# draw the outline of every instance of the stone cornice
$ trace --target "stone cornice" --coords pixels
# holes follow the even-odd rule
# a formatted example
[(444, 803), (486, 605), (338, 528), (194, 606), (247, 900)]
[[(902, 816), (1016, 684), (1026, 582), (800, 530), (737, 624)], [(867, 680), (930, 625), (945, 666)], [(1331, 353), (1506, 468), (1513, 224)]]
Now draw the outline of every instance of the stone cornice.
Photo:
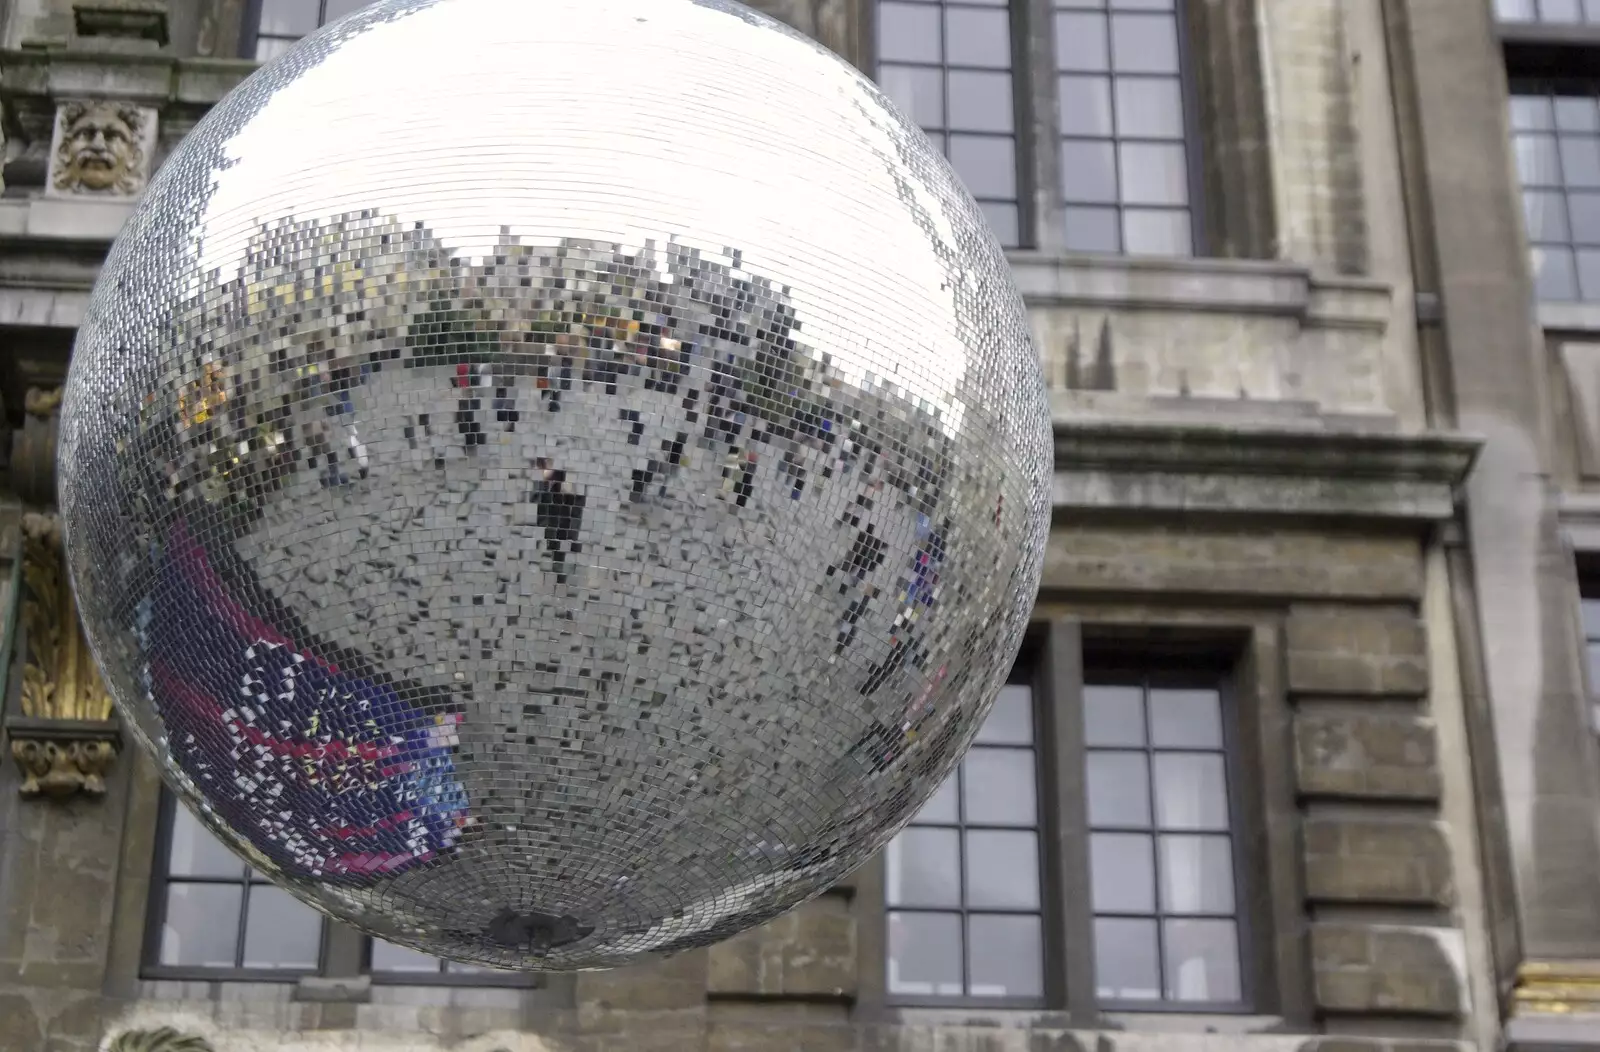
[(1025, 251), (1007, 253), (1019, 286), (1029, 306), (1199, 312), (1214, 311), (1287, 317), (1318, 325), (1382, 331), (1388, 326), (1394, 291), (1386, 281), (1325, 274), (1291, 262), (1214, 259), (1172, 259), (1102, 255), (1055, 255)]
[(1480, 441), (1467, 436), (1437, 432), (1416, 433), (1292, 422), (1213, 422), (1153, 418), (1061, 417), (1055, 421), (1054, 503), (1058, 509), (1085, 512), (1158, 511), (1299, 518), (1435, 522), (1454, 518), (1456, 491), (1473, 464)]
[(29, 48), (0, 50), (0, 97), (8, 101), (87, 97), (123, 100), (158, 106), (174, 104), (207, 109), (231, 89), (257, 68), (257, 63), (236, 59), (181, 58), (159, 53), (125, 53), (79, 50), (63, 47)]

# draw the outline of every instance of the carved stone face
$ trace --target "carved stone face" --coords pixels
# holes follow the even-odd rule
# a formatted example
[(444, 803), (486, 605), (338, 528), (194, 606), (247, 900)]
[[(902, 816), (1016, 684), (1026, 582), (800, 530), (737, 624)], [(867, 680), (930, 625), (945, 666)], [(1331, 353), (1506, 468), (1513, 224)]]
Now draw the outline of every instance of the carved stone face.
[(134, 108), (102, 103), (69, 105), (62, 113), (64, 128), (58, 155), (57, 188), (87, 190), (93, 192), (119, 191), (130, 192), (137, 188), (143, 151), (140, 142), (143, 116)]

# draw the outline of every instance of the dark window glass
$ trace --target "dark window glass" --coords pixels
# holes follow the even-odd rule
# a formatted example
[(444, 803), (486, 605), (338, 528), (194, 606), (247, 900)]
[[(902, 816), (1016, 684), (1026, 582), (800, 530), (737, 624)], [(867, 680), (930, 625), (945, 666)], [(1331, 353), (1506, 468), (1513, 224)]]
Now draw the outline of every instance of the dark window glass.
[(248, 57), (267, 62), (287, 51), (292, 44), (320, 27), (345, 16), (365, 5), (370, 0), (257, 0), (254, 9), (256, 15), (255, 32), (247, 44)]
[(1054, 26), (1060, 119), (1061, 190), (1065, 205), (1065, 241), (1069, 250), (1183, 257), (1194, 252), (1192, 144), (1187, 142), (1180, 20), (1175, 0), (1055, 0)]
[(1006, 0), (881, 0), (877, 6), (877, 80), (884, 91), (946, 156), (977, 201), (1002, 245), (1014, 248), (1022, 243), (1017, 170), (1017, 147), (1010, 8)]

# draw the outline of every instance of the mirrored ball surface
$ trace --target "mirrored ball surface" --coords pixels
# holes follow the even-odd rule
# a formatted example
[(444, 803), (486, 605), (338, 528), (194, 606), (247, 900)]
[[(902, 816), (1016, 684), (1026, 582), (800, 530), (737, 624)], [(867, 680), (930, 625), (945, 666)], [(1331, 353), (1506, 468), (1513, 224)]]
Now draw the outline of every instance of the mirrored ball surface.
[(888, 840), (956, 764), (1008, 672), (1030, 614), (1048, 526), (1051, 436), (1041, 371), (1005, 258), (947, 164), (866, 78), (797, 33), (721, 0), (384, 0), (312, 36), (233, 91), (172, 153), (109, 255), (79, 335), (63, 409), (60, 478), (68, 561), (91, 643), (122, 714), (186, 804), (256, 868), (318, 908), (401, 945), (487, 966), (555, 969), (614, 965), (712, 942), (770, 918), (837, 882)]

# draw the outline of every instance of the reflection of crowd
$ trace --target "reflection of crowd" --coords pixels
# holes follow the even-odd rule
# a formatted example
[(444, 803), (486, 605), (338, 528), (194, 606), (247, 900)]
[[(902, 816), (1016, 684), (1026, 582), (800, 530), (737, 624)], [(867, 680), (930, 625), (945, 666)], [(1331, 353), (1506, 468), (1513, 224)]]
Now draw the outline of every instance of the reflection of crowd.
[[(689, 460), (720, 466), (719, 500), (773, 522), (783, 518), (777, 501), (804, 501), (825, 485), (840, 503), (827, 585), (815, 602), (834, 605), (835, 651), (860, 701), (839, 706), (830, 719), (859, 721), (855, 760), (870, 774), (892, 771), (919, 740), (920, 768), (936, 766), (967, 726), (936, 707), (941, 687), (964, 673), (930, 657), (957, 649), (937, 617), (951, 545), (973, 544), (970, 513), (953, 518), (944, 494), (955, 450), (937, 415), (882, 380), (842, 375), (836, 364), (806, 347), (787, 293), (723, 260), (674, 243), (631, 253), (612, 245), (573, 240), (533, 247), (506, 236), (485, 259), (458, 262), (422, 227), (362, 214), (265, 228), (252, 242), (236, 275), (214, 281), (177, 321), (176, 396), (147, 405), (147, 428), (167, 427), (168, 498), (196, 520), (193, 537), (236, 536), (311, 480), (325, 492), (360, 483), (387, 464), (376, 442), (395, 420), (363, 419), (364, 394), (397, 371), (428, 369), (437, 392), (429, 406), (383, 406), (386, 413), (435, 408), (405, 416), (404, 441), (414, 455), (438, 467), (537, 432), (537, 414), (595, 411), (598, 396), (619, 394), (616, 430), (634, 458), (624, 474), (627, 501), (651, 503)], [(597, 511), (586, 488), (597, 467), (551, 446), (522, 466), (518, 498), (531, 505), (539, 562), (558, 588), (583, 566)], [(419, 780), (417, 766), (379, 765), (365, 780), (370, 830), (395, 824), (384, 779), (398, 779), (395, 800), (426, 797), (443, 822), (417, 833), (430, 858), (453, 844), (467, 801), (448, 787), (448, 749), (437, 736), (417, 740), (433, 781)], [(383, 686), (370, 666), (362, 677), (401, 740), (443, 712), (460, 713), (470, 690), (418, 707), (419, 687)], [(264, 590), (237, 564), (228, 584), (255, 608)], [(321, 702), (304, 726), (323, 741), (337, 717)], [(314, 634), (277, 628), (305, 653), (327, 651)], [(672, 659), (692, 665), (699, 642), (668, 643)], [(280, 764), (273, 768), (283, 786), (315, 784)], [(488, 822), (498, 806), (525, 806), (524, 797), (498, 804), (473, 799)], [(355, 783), (323, 779), (318, 792), (344, 792)], [(242, 639), (212, 641), (221, 653)], [(311, 851), (325, 871), (331, 853)]]

